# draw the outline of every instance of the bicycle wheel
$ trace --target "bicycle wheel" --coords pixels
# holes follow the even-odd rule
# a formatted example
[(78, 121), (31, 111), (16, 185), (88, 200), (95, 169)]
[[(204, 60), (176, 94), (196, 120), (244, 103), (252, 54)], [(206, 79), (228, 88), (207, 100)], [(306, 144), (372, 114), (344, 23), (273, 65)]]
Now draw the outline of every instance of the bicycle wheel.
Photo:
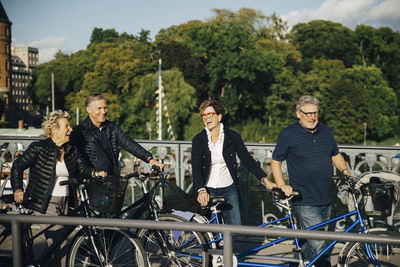
[[(346, 245), (343, 249), (344, 249), (343, 253), (341, 252), (342, 257), (339, 257), (338, 262), (338, 266), (348, 267), (363, 266), (374, 266), (368, 256), (366, 250), (364, 243), (356, 242), (351, 242)], [(391, 245), (387, 244), (369, 244), (369, 245), (374, 256), (379, 262), (381, 267), (391, 267), (400, 266), (400, 246)], [(396, 232), (388, 231), (381, 231), (381, 229), (376, 229), (376, 232), (373, 227), (368, 233), (380, 235), (398, 236), (400, 239), (400, 234)]]
[[(133, 238), (130, 232), (116, 228), (108, 227), (97, 227), (93, 229), (94, 241), (103, 266), (132, 266), (147, 267), (148, 265), (142, 245), (137, 239)], [(96, 254), (89, 237), (87, 228), (83, 228), (72, 243), (69, 253), (67, 262), (67, 266), (100, 266), (99, 259)]]
[[(140, 229), (138, 233), (138, 237), (141, 241), (144, 247), (146, 253), (149, 266), (201, 266), (205, 267), (208, 266), (209, 258), (206, 242), (201, 233), (191, 231), (171, 230), (158, 230)], [(182, 222), (188, 222), (188, 221), (178, 216), (171, 214), (159, 214), (159, 221)], [(166, 239), (164, 243), (161, 239)]]

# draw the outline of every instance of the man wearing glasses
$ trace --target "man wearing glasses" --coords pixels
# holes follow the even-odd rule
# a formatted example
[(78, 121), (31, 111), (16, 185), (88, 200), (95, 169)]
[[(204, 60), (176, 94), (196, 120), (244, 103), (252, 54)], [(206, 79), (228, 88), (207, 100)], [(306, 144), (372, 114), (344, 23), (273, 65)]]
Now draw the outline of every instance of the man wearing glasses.
[[(277, 186), (283, 190), (286, 195), (290, 195), (294, 189), (301, 192), (301, 198), (293, 201), (295, 215), (302, 229), (330, 219), (331, 207), (330, 205), (332, 196), (331, 192), (333, 183), (332, 178), (334, 165), (340, 171), (346, 175), (351, 175), (344, 159), (340, 153), (332, 132), (330, 128), (318, 121), (319, 115), (319, 101), (316, 97), (306, 95), (301, 97), (298, 101), (296, 107), (297, 122), (290, 125), (281, 132), (272, 156), (271, 167), (274, 178)], [(302, 247), (302, 251), (305, 259), (311, 260), (317, 256), (325, 247), (325, 241), (321, 240), (307, 240)], [(283, 176), (281, 164), (286, 159), (290, 185), (286, 185)], [(321, 266), (330, 266), (330, 262), (329, 255), (319, 259), (315, 264), (316, 267)]]

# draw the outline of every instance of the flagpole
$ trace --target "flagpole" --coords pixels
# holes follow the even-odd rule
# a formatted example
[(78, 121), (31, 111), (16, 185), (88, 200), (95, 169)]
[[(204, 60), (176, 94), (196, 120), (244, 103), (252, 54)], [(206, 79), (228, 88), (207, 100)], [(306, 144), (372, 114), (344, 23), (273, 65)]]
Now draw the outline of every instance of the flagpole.
[(158, 136), (158, 140), (162, 140), (162, 105), (163, 91), (161, 73), (161, 57), (159, 60), (159, 89), (158, 106), (159, 111), (158, 114), (158, 120), (159, 126)]

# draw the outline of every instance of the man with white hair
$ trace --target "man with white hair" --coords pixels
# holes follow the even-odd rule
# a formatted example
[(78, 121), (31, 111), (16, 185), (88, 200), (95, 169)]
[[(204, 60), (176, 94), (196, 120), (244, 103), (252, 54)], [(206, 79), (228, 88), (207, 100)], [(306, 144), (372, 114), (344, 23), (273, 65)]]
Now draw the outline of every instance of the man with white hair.
[[(290, 125), (281, 132), (272, 156), (271, 167), (274, 178), (277, 186), (283, 190), (286, 195), (290, 195), (293, 189), (301, 192), (301, 199), (297, 199), (293, 201), (295, 215), (302, 229), (304, 229), (330, 219), (331, 207), (333, 165), (345, 175), (351, 175), (344, 159), (340, 153), (332, 132), (330, 128), (319, 121), (319, 103), (318, 99), (312, 96), (303, 96), (298, 101), (296, 108), (296, 113), (298, 121)], [(326, 242), (322, 240), (307, 240), (302, 247), (303, 256), (308, 260), (314, 259), (325, 247)], [(286, 186), (283, 176), (281, 165), (286, 159), (290, 184)], [(315, 264), (316, 267), (321, 266), (330, 266), (330, 261), (329, 254), (319, 259)]]

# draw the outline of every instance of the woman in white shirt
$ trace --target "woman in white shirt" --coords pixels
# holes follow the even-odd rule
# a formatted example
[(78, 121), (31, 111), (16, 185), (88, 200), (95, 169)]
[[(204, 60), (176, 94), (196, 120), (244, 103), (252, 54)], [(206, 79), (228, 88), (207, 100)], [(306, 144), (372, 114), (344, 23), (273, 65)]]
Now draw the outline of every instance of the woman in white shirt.
[(215, 100), (204, 100), (199, 107), (200, 115), (204, 123), (205, 127), (192, 141), (192, 157), (191, 162), (194, 188), (198, 195), (197, 200), (202, 206), (206, 206), (210, 198), (219, 195), (224, 196), (233, 209), (224, 211), (224, 216), (226, 223), (240, 225), (241, 223), (238, 192), (236, 185), (238, 184), (237, 171), (238, 164), (236, 158), (237, 155), (243, 165), (270, 189), (276, 185), (269, 181), (266, 174), (250, 154), (245, 146), (241, 137), (239, 134), (225, 127), (221, 121), (226, 112), (222, 102)]

